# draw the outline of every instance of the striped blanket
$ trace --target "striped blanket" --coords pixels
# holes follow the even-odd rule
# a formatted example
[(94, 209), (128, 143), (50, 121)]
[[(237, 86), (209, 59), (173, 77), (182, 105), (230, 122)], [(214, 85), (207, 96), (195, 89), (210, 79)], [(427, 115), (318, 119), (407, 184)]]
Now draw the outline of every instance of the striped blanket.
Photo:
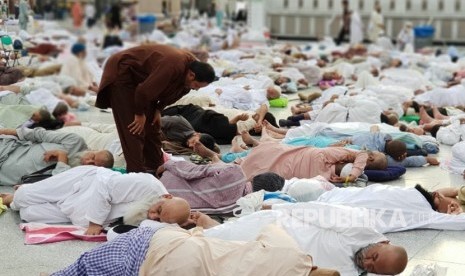
[(71, 240), (77, 240), (75, 239), (86, 241), (101, 242), (106, 241), (106, 234), (102, 233), (96, 236), (84, 235), (86, 229), (82, 227), (71, 225), (51, 225), (40, 223), (24, 223), (20, 225), (20, 229), (25, 231), (25, 244), (29, 245), (36, 244), (50, 243)]

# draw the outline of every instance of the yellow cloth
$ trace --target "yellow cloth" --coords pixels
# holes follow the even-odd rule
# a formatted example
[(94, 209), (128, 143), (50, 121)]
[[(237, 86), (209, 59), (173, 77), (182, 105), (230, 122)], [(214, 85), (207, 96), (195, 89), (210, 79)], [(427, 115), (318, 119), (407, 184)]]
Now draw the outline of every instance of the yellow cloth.
[(178, 228), (168, 227), (157, 231), (152, 239), (144, 262), (139, 271), (139, 275), (175, 276), (194, 275), (248, 276), (263, 275), (290, 276), (309, 275), (312, 265), (312, 258), (298, 249), (296, 242), (282, 229), (274, 225), (269, 225), (263, 229), (256, 241), (244, 242), (228, 241), (203, 237), (202, 228), (196, 228), (191, 232)]
[(4, 199), (0, 198), (0, 214), (1, 214), (7, 210), (9, 208), (5, 205), (3, 205), (3, 200)]

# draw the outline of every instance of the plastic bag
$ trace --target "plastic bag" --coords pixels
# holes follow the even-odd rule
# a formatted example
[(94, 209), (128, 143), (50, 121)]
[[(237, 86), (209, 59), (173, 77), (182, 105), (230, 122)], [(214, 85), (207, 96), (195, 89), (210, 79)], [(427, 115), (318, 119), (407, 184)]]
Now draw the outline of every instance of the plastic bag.
[(411, 276), (446, 276), (447, 274), (447, 268), (439, 266), (434, 263), (430, 263), (432, 264), (420, 264), (416, 265), (413, 271), (410, 275)]

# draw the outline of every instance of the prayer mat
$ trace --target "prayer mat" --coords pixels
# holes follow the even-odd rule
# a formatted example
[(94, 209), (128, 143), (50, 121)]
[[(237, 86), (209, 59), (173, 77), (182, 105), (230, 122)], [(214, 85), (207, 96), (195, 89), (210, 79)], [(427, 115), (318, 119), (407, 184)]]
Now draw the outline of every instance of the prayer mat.
[(40, 223), (24, 223), (20, 225), (20, 229), (26, 232), (24, 244), (28, 245), (50, 243), (71, 240), (79, 240), (95, 242), (102, 242), (106, 241), (106, 234), (102, 233), (99, 235), (85, 235), (86, 228), (81, 227), (72, 225), (52, 225)]

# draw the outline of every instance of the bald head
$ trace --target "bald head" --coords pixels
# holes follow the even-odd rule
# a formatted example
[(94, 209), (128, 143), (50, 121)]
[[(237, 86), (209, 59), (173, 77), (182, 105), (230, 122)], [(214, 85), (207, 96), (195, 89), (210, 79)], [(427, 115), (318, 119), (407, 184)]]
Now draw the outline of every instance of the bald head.
[(125, 224), (138, 226), (142, 221), (148, 219), (168, 223), (176, 223), (180, 225), (186, 222), (190, 214), (190, 206), (188, 202), (181, 198), (167, 194), (157, 198), (150, 197), (134, 203), (124, 216), (123, 220)]
[(387, 167), (387, 160), (386, 156), (382, 153), (377, 151), (373, 151), (368, 153), (368, 157), (366, 165), (366, 169), (375, 170), (385, 170)]
[(186, 222), (189, 217), (190, 213), (190, 207), (189, 203), (185, 200), (181, 198), (177, 197), (171, 197), (173, 198), (165, 200), (164, 208), (166, 211), (164, 219), (165, 222), (174, 223), (176, 223), (180, 225)]
[(404, 270), (406, 266), (408, 261), (408, 257), (406, 252), (404, 248), (399, 246), (392, 245), (386, 242), (371, 244), (366, 247), (361, 249), (356, 253), (355, 257), (356, 265), (368, 272), (373, 273), (387, 275), (395, 275), (399, 274)]

